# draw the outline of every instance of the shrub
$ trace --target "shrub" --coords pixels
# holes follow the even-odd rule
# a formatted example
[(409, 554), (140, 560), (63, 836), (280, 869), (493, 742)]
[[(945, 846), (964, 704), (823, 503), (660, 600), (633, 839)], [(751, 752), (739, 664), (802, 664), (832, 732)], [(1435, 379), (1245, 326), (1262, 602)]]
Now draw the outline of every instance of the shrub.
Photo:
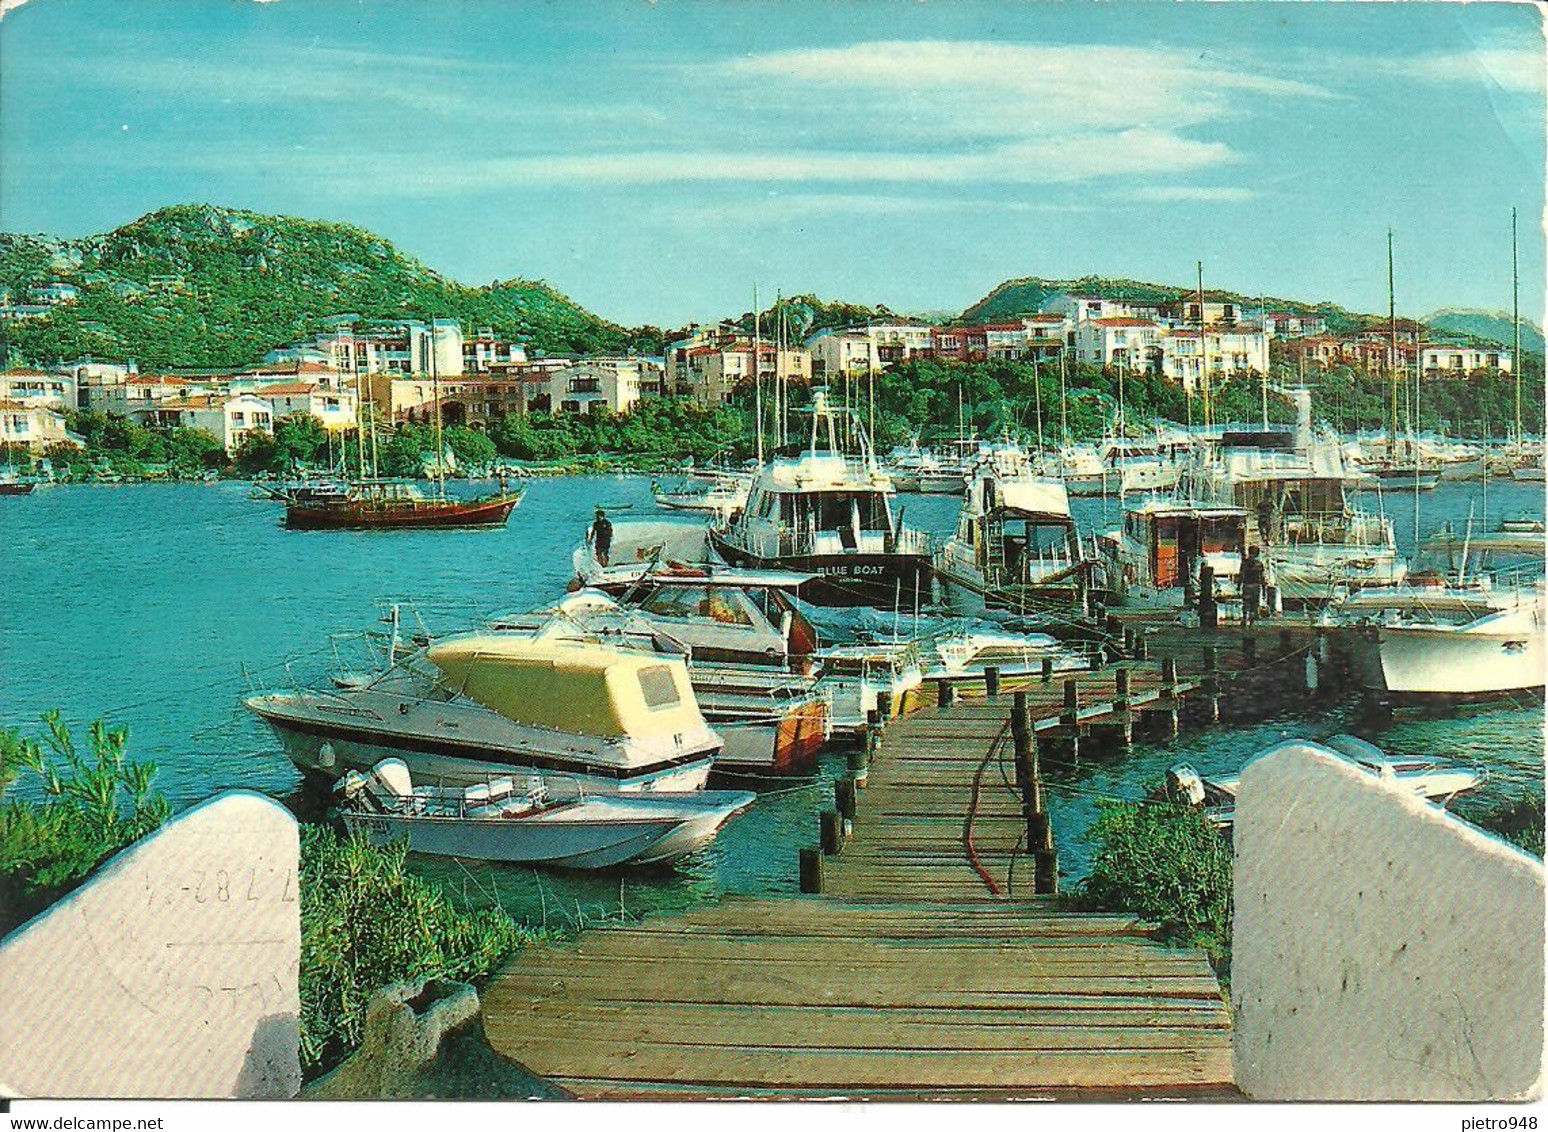
[(1232, 910), (1232, 858), (1229, 843), (1201, 812), (1188, 807), (1158, 802), (1135, 803), (1100, 801), (1100, 816), (1089, 834), (1096, 845), (1091, 871), (1080, 892), (1082, 902), (1099, 909), (1129, 912), (1157, 924), (1164, 938), (1176, 943), (1204, 948), (1219, 970), (1228, 969)]
[(320, 1076), (360, 1044), (367, 1004), (375, 992), (392, 983), (432, 975), (460, 981), (480, 980), (531, 935), (503, 913), (489, 910), (467, 913), (456, 910), (432, 884), (405, 872), (406, 848), (403, 842), (380, 850), (358, 836), (342, 840), (324, 826), (303, 826), (301, 841), (301, 1062), (307, 1076)]
[(24, 772), (37, 781), (43, 798), (38, 802), (9, 796), (0, 810), (0, 928), (10, 930), (78, 886), (102, 861), (159, 827), (170, 812), (166, 801), (152, 787), (156, 766), (126, 759), (127, 730), (108, 728), (100, 719), (90, 727), (90, 754), (82, 755), (56, 711), (44, 715), (47, 731), (43, 745), (10, 729), (0, 731), (0, 791), (4, 791)]

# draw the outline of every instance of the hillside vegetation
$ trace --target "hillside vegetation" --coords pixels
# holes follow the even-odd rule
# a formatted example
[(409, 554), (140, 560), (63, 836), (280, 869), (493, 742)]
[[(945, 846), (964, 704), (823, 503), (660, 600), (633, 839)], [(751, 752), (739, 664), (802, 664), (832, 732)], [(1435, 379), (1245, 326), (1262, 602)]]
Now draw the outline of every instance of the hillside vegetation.
[(147, 371), (170, 367), (236, 367), (257, 361), (269, 350), (323, 331), (327, 317), (348, 313), (367, 319), (457, 318), (468, 333), (483, 326), (547, 352), (616, 350), (628, 344), (627, 332), (587, 311), (545, 283), (516, 279), (473, 288), (448, 280), (370, 232), (349, 225), (266, 215), (205, 205), (163, 208), (113, 232), (74, 240), (0, 233), (0, 286), (13, 302), (29, 302), (31, 289), (54, 281), (81, 287), (80, 301), (56, 307), (47, 317), (5, 324), (9, 363), (45, 364), (87, 356), (134, 359)]
[[(1048, 296), (1064, 291), (1145, 304), (1170, 302), (1196, 293), (1192, 288), (1131, 280), (1088, 276), (1069, 280), (1052, 280), (1030, 277), (1007, 280), (961, 314), (960, 321), (969, 324), (1012, 319), (1037, 312)], [(1369, 325), (1375, 317), (1353, 313), (1333, 303), (1311, 303), (1264, 295), (1263, 300), (1271, 309), (1322, 316), (1326, 321), (1330, 332), (1337, 333)], [(1256, 307), (1261, 297), (1206, 288), (1206, 298), (1211, 301), (1223, 300)]]

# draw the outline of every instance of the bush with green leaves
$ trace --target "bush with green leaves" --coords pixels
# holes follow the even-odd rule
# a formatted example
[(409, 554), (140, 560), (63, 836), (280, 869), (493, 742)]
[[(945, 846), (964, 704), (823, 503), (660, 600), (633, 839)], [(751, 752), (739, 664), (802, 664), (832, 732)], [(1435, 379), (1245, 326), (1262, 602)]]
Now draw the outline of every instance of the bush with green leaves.
[[(166, 801), (151, 785), (157, 769), (153, 763), (135, 762), (126, 757), (128, 731), (97, 721), (89, 730), (89, 750), (83, 754), (57, 712), (45, 714), (46, 731), (42, 744), (11, 729), (0, 730), (0, 791), (8, 793), (0, 810), (0, 928), (10, 930), (78, 886), (103, 861), (160, 826), (170, 812)], [(36, 790), (37, 800), (15, 796), (14, 786), (24, 776)]]
[(302, 826), (301, 847), (301, 1059), (304, 1072), (313, 1077), (333, 1067), (360, 1044), (367, 1005), (375, 992), (393, 983), (428, 976), (476, 982), (533, 935), (498, 910), (458, 911), (434, 885), (407, 872), (405, 843), (378, 849), (359, 836), (341, 839), (325, 826)]
[(1219, 970), (1228, 968), (1232, 917), (1232, 850), (1226, 838), (1201, 811), (1183, 805), (1154, 801), (1139, 802), (1100, 801), (1100, 815), (1089, 835), (1095, 847), (1090, 874), (1079, 890), (1080, 902), (1094, 908), (1131, 913), (1155, 924), (1167, 941), (1203, 948)]

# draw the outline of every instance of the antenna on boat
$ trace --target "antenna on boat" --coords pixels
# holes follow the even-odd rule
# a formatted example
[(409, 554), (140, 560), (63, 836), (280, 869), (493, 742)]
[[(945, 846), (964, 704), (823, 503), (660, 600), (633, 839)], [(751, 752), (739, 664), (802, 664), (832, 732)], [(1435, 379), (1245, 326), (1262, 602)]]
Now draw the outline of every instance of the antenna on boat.
[(761, 391), (762, 387), (761, 373), (758, 360), (759, 314), (757, 284), (753, 283), (753, 313), (754, 329), (753, 352), (753, 371), (755, 390), (756, 452), (760, 467), (764, 461), (764, 442), (763, 438), (764, 426)]
[(1523, 447), (1522, 438), (1522, 364), (1520, 349), (1519, 284), (1517, 233), (1517, 209), (1512, 207), (1512, 304), (1513, 340), (1512, 366), (1515, 373), (1515, 424), (1518, 458)]

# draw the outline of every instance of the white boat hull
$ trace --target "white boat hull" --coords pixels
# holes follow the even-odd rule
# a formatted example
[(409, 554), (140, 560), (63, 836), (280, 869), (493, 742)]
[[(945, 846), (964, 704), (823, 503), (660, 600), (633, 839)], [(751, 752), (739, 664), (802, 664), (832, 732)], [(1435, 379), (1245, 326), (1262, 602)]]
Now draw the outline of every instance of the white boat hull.
[(335, 779), (351, 769), (369, 773), (382, 759), (401, 758), (417, 781), (472, 786), (503, 776), (533, 776), (578, 784), (589, 792), (697, 791), (705, 788), (713, 762), (709, 752), (684, 757), (683, 761), (634, 774), (592, 772), (579, 757), (567, 766), (550, 751), (525, 753), (515, 749), (492, 749), (482, 758), (473, 750), (451, 752), (410, 735), (371, 733), (355, 729), (319, 727), (261, 712), (296, 767), (309, 774)]
[(1366, 687), (1399, 696), (1474, 696), (1543, 690), (1545, 683), (1545, 652), (1541, 623), (1534, 630), (1520, 628), (1481, 632), (1442, 627), (1420, 626), (1375, 627), (1360, 636), (1354, 652)]
[(711, 842), (723, 823), (753, 800), (752, 794), (720, 793), (672, 796), (592, 798), (551, 811), (512, 817), (465, 818), (346, 812), (345, 826), (380, 846), (405, 839), (411, 852), (487, 861), (586, 869), (666, 863), (677, 859)]

